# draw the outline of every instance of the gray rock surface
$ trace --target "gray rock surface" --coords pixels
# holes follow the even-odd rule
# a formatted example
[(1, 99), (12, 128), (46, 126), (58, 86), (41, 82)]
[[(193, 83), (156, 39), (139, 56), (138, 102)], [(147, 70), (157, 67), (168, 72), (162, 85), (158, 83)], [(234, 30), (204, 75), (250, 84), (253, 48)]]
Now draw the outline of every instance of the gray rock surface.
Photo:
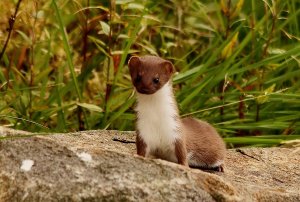
[[(176, 164), (156, 159), (146, 159), (135, 155), (134, 132), (104, 131), (91, 131), (63, 134), (31, 134), (22, 132), (20, 137), (18, 131), (9, 133), (1, 127), (0, 136), (0, 201), (300, 201), (300, 149), (276, 148), (251, 148), (235, 150), (228, 150), (225, 169), (224, 173), (214, 172), (208, 173), (200, 170), (187, 168)], [(32, 160), (33, 165), (26, 170), (22, 166), (25, 160)]]

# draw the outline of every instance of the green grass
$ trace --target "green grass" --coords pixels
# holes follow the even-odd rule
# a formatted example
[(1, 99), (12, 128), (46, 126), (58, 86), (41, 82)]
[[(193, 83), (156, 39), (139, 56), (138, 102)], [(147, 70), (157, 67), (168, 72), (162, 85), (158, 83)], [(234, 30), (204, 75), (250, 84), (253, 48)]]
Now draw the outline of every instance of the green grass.
[[(172, 61), (178, 71), (174, 76), (173, 81), (176, 97), (182, 116), (191, 115), (212, 123), (231, 146), (249, 145), (266, 146), (277, 145), (287, 139), (298, 139), (300, 134), (300, 21), (299, 2), (291, 0), (253, 0), (249, 1), (235, 0), (216, 0), (150, 1), (134, 0), (118, 1), (65, 1), (44, 0), (37, 2), (21, 2), (19, 12), (11, 37), (4, 55), (0, 62), (0, 124), (14, 128), (37, 132), (63, 132), (92, 129), (105, 129), (134, 130), (135, 115), (134, 110), (135, 97), (126, 63), (131, 55), (155, 54)], [(0, 3), (0, 17), (0, 50), (3, 46), (7, 36), (8, 19), (15, 8), (16, 2), (5, 0)]]

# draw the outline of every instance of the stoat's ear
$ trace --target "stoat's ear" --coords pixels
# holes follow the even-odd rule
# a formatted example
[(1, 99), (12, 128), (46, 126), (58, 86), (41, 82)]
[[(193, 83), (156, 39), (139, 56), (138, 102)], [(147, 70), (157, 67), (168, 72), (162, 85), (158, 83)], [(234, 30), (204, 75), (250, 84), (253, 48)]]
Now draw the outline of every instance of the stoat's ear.
[(129, 59), (128, 64), (128, 66), (131, 72), (132, 67), (133, 68), (135, 68), (139, 66), (140, 64), (140, 58), (137, 56), (133, 56)]
[(129, 71), (131, 78), (131, 79), (134, 84), (135, 79), (136, 81), (137, 76), (138, 68), (141, 64), (140, 58), (137, 56), (133, 56), (129, 59), (128, 63)]
[(170, 61), (166, 61), (162, 63), (163, 68), (165, 69), (167, 74), (170, 76), (174, 73), (175, 70), (173, 65)]

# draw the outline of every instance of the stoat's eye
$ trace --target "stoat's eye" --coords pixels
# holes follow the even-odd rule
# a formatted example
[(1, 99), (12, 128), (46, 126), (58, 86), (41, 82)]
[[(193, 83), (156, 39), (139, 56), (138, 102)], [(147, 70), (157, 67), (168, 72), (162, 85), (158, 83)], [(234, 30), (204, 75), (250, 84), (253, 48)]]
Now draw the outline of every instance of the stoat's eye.
[(159, 82), (159, 78), (154, 78), (153, 81), (153, 83), (158, 84)]
[(135, 80), (136, 82), (140, 82), (142, 78), (142, 76), (141, 75), (137, 75), (136, 79)]

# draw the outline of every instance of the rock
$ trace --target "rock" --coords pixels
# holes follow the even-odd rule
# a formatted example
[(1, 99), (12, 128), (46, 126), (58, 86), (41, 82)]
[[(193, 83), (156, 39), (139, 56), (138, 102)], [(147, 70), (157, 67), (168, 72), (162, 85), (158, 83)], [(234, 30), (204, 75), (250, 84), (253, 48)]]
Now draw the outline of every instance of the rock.
[[(146, 159), (135, 155), (134, 132), (104, 131), (86, 131), (77, 133), (59, 134), (23, 134), (20, 139), (14, 132), (14, 136), (3, 134), (0, 143), (0, 201), (300, 201), (300, 161), (299, 150), (284, 148), (251, 148), (235, 150), (228, 150), (225, 173), (213, 172), (209, 173), (157, 159)], [(26, 164), (26, 169), (20, 169)]]
[(18, 135), (16, 136), (25, 135), (27, 135), (31, 133), (29, 132), (18, 130), (13, 129), (4, 127), (2, 126), (0, 126), (0, 137), (6, 137)]

